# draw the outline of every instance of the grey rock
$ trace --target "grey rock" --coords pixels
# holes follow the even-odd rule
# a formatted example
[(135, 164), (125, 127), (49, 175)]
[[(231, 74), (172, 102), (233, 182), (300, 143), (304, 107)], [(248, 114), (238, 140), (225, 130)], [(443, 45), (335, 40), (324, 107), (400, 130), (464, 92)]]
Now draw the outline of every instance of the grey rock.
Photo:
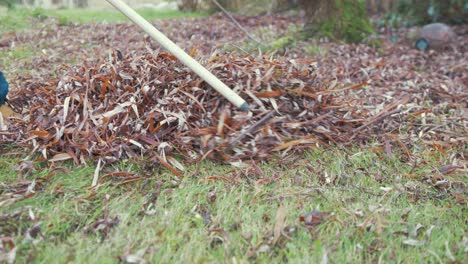
[[(438, 49), (442, 49), (448, 46), (455, 40), (456, 36), (455, 32), (451, 28), (451, 27), (445, 24), (441, 23), (434, 23), (423, 26), (419, 33), (419, 37), (416, 43), (416, 48), (422, 50), (426, 50), (427, 48)], [(424, 39), (427, 42), (428, 46), (421, 44)]]

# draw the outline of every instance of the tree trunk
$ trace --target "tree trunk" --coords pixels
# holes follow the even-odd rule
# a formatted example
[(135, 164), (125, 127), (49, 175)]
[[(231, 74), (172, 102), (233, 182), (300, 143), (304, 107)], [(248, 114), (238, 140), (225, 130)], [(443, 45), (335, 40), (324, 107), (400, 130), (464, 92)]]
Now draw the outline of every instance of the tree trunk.
[(340, 39), (349, 42), (361, 42), (365, 37), (373, 32), (373, 29), (369, 21), (366, 10), (365, 4), (363, 0), (301, 0), (301, 4), (305, 11), (306, 17), (306, 23), (304, 29), (304, 37), (306, 38), (318, 36), (319, 37), (327, 37), (333, 39)]
[(450, 0), (440, 1), (418, 0), (408, 0), (399, 2), (398, 9), (398, 14), (407, 15), (410, 20), (412, 20), (418, 24), (422, 24), (437, 22), (460, 24), (464, 24), (468, 23), (467, 9), (468, 5), (467, 0)]
[(367, 8), (369, 13), (374, 15), (377, 14), (385, 14), (391, 11), (396, 8), (397, 2), (398, 1), (392, 0), (367, 0)]
[(88, 6), (88, 0), (74, 0), (74, 2), (73, 2), (75, 7), (82, 8), (84, 8)]
[(302, 0), (302, 4), (306, 15), (305, 31), (313, 35), (319, 31), (321, 26), (325, 21), (329, 15), (333, 12), (332, 8), (333, 4), (332, 1), (326, 0)]
[(197, 11), (199, 6), (199, 0), (183, 0), (179, 2), (178, 6), (179, 10), (184, 11)]

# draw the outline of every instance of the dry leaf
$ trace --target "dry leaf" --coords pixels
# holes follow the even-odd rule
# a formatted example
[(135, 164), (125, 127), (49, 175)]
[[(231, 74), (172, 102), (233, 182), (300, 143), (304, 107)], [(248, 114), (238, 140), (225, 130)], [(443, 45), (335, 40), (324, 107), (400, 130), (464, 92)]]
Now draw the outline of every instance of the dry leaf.
[(66, 160), (74, 158), (69, 154), (67, 153), (60, 153), (55, 155), (50, 159), (49, 158), (49, 162), (63, 161)]
[(282, 231), (283, 230), (285, 226), (286, 214), (286, 208), (282, 205), (280, 205), (276, 213), (274, 231), (273, 244), (276, 244), (281, 235)]

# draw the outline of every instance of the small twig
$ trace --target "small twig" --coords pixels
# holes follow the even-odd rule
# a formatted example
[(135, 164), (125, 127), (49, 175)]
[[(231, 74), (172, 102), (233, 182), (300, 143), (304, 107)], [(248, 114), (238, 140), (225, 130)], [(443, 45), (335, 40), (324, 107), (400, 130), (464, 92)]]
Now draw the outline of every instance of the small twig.
[(241, 47), (232, 43), (229, 43), (230, 45), (238, 49), (247, 54), (251, 54), (250, 53)]
[(5, 102), (13, 111), (14, 112), (18, 114), (22, 112), (22, 107), (21, 110), (15, 105), (12, 104), (10, 100), (6, 98), (5, 101)]
[(357, 128), (353, 130), (353, 134), (350, 139), (351, 140), (355, 138), (358, 134), (358, 132), (364, 129), (370, 125), (378, 122), (382, 120), (388, 116), (392, 115), (396, 113), (400, 112), (400, 109), (396, 109), (394, 110), (386, 113), (368, 122)]
[(241, 140), (247, 135), (252, 133), (259, 129), (259, 128), (264, 126), (266, 122), (270, 120), (275, 114), (276, 112), (275, 110), (271, 110), (271, 111), (254, 124), (249, 128), (245, 131), (240, 134), (240, 135), (230, 142), (227, 149), (229, 150), (231, 149)]
[(213, 3), (229, 18), (235, 25), (236, 26), (247, 35), (247, 36), (258, 44), (260, 45), (264, 45), (261, 42), (248, 32), (245, 28), (241, 26), (238, 22), (217, 0), (212, 0)]
[(416, 160), (415, 158), (414, 163), (409, 173), (407, 174), (411, 175), (417, 167), (418, 163), (417, 162), (417, 158)]
[(351, 136), (350, 140), (354, 139), (358, 132), (364, 129), (372, 124), (376, 123), (384, 119), (385, 118), (401, 111), (401, 110), (397, 108), (392, 111), (389, 112), (387, 111), (398, 106), (399, 105), (404, 104), (408, 102), (410, 98), (408, 96), (398, 101), (393, 103), (380, 112), (380, 113), (373, 117), (366, 123), (357, 128), (352, 131), (353, 135)]

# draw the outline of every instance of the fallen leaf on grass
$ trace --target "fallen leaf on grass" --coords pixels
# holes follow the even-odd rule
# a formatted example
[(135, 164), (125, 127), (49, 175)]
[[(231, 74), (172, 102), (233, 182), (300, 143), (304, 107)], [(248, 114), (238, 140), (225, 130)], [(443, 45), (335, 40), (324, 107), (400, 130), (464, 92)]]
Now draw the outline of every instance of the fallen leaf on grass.
[(432, 184), (435, 188), (443, 190), (446, 190), (450, 188), (450, 182), (449, 180), (436, 177), (433, 177), (432, 180)]
[(359, 229), (357, 230), (364, 231), (374, 231), (378, 234), (380, 235), (383, 231), (384, 225), (384, 217), (383, 215), (388, 213), (389, 209), (382, 207), (382, 205), (369, 205), (369, 210), (373, 213), (366, 217), (366, 219), (360, 224), (358, 224)]
[(463, 169), (463, 167), (461, 166), (449, 165), (446, 165), (442, 166), (439, 170), (440, 173), (445, 174), (446, 174), (446, 175), (451, 173), (457, 170), (458, 169)]
[(209, 229), (208, 231), (212, 237), (212, 239), (210, 243), (210, 246), (213, 248), (219, 245), (223, 244), (227, 249), (230, 243), (230, 236), (228, 232), (227, 233), (224, 229), (218, 228), (214, 228), (216, 229)]
[(283, 150), (299, 145), (308, 145), (321, 143), (320, 141), (315, 138), (311, 138), (308, 136), (305, 138), (296, 140), (292, 140), (281, 144), (272, 149), (274, 151), (278, 151)]
[(101, 234), (102, 239), (106, 238), (111, 229), (119, 224), (119, 219), (116, 215), (113, 219), (110, 218), (100, 219), (90, 224), (85, 230), (86, 232), (91, 233), (97, 233)]
[(155, 156), (164, 167), (165, 167), (175, 175), (180, 178), (184, 177), (183, 176), (183, 174), (178, 170), (171, 165), (162, 157), (156, 154), (155, 155)]
[(6, 185), (2, 184), (6, 191), (0, 194), (0, 208), (4, 206), (10, 205), (20, 201), (26, 199), (33, 197), (37, 192), (44, 190), (44, 183), (47, 180), (43, 178), (37, 178), (32, 181), (23, 180), (15, 183), (11, 185)]
[(281, 235), (282, 231), (284, 228), (286, 216), (286, 208), (282, 205), (280, 205), (276, 213), (274, 231), (273, 244), (276, 244)]
[(463, 237), (461, 244), (464, 249), (464, 251), (463, 249), (464, 253), (468, 253), (468, 237), (464, 236)]
[(425, 227), (422, 224), (418, 223), (417, 223), (415, 227), (412, 230), (410, 234), (411, 237), (417, 237), (419, 233), (419, 230)]
[(214, 203), (215, 202), (217, 198), (217, 194), (216, 191), (211, 191), (213, 192), (209, 192), (207, 195), (208, 201), (212, 203)]
[(371, 253), (378, 252), (379, 252), (385, 248), (386, 248), (386, 244), (384, 239), (380, 238), (379, 238), (372, 240), (372, 241), (369, 246), (367, 250)]
[(122, 185), (137, 181), (145, 179), (144, 177), (137, 176), (135, 177), (130, 177), (123, 180), (116, 185)]
[(205, 178), (200, 179), (200, 182), (206, 183), (211, 182), (213, 182), (217, 180), (222, 180), (226, 183), (230, 183), (233, 181), (227, 177), (223, 176), (219, 176), (213, 175), (215, 176), (212, 176)]
[(449, 242), (447, 241), (445, 241), (445, 250), (446, 254), (445, 255), (450, 259), (451, 263), (456, 263), (456, 259), (450, 249)]
[(468, 204), (468, 198), (467, 198), (460, 194), (453, 192), (451, 192), (451, 195), (456, 199), (456, 203), (464, 204)]
[(307, 226), (305, 227), (311, 228), (316, 226), (324, 222), (325, 221), (327, 216), (331, 214), (331, 212), (323, 211), (318, 211), (314, 210), (304, 215), (306, 216), (300, 216), (300, 222), (302, 222)]
[(257, 254), (262, 253), (266, 253), (271, 251), (271, 247), (268, 245), (264, 244), (259, 247), (258, 248), (256, 251)]
[(21, 176), (26, 172), (33, 172), (37, 170), (35, 169), (32, 161), (23, 161), (19, 164), (21, 165), (14, 166), (14, 170), (18, 172), (19, 176)]
[(99, 159), (98, 163), (95, 169), (92, 182), (91, 187), (95, 187), (97, 185), (99, 177), (99, 173), (101, 169), (101, 161), (103, 160)]
[(134, 254), (125, 254), (118, 257), (120, 261), (130, 264), (144, 264), (148, 263), (143, 257), (146, 253), (148, 250), (148, 248), (144, 248), (139, 250)]
[(429, 226), (429, 229), (428, 227), (425, 233), (426, 237), (430, 238), (431, 235), (433, 230), (436, 226), (433, 225)]
[(1, 237), (0, 240), (0, 263), (4, 263), (11, 264), (15, 263), (16, 258), (16, 254), (17, 248), (14, 243), (13, 238), (9, 237)]
[(418, 246), (416, 247), (422, 246), (426, 243), (423, 241), (412, 239), (406, 239), (408, 240), (404, 240), (402, 243), (406, 245), (413, 246)]
[(24, 242), (32, 242), (36, 244), (37, 242), (36, 238), (40, 237), (44, 239), (45, 237), (42, 233), (40, 224), (36, 224), (30, 228), (26, 229), (26, 230), (24, 233)]
[(109, 178), (124, 178), (124, 179), (128, 178), (132, 178), (137, 177), (135, 173), (133, 172), (111, 172), (106, 174), (101, 177), (100, 176), (99, 182), (102, 182), (104, 179)]
[(138, 255), (134, 254), (128, 254), (130, 255), (125, 255), (119, 256), (119, 260), (123, 262), (123, 263), (134, 264), (146, 264), (147, 262), (144, 258)]
[(61, 153), (54, 155), (50, 160), (49, 158), (49, 162), (53, 162), (62, 161), (74, 158), (69, 154), (67, 153)]
[(104, 197), (104, 202), (102, 214), (102, 218), (97, 220), (86, 227), (84, 230), (87, 233), (91, 233), (100, 234), (101, 240), (103, 240), (107, 237), (111, 230), (113, 228), (118, 225), (120, 221), (118, 217), (118, 216), (113, 217), (113, 218), (109, 216), (109, 211), (108, 207), (110, 199), (110, 195), (106, 194), (105, 199)]

